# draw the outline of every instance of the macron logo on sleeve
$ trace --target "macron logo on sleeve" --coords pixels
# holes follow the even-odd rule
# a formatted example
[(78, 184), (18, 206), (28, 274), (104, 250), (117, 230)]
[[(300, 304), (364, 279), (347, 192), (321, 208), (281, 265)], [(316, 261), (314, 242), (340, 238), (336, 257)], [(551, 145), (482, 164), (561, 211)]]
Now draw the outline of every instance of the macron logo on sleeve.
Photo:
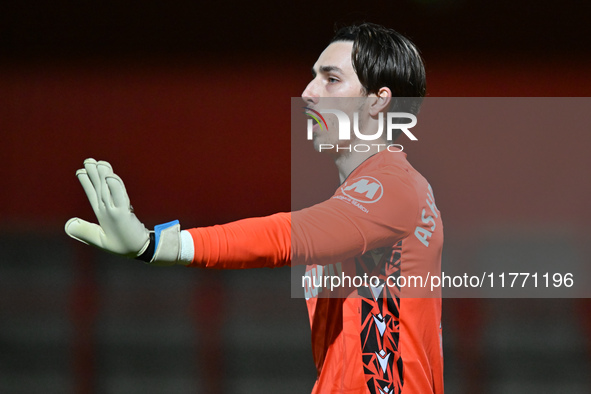
[(362, 176), (346, 182), (341, 186), (341, 192), (346, 196), (354, 200), (364, 203), (373, 203), (379, 201), (383, 195), (383, 186), (378, 179), (368, 176)]

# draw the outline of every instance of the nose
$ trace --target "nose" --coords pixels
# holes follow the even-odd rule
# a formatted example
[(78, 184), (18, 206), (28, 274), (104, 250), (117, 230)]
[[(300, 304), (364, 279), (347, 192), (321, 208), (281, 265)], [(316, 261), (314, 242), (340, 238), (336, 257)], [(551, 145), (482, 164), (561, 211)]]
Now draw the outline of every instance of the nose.
[(304, 91), (303, 91), (301, 96), (306, 105), (311, 104), (317, 104), (318, 102), (319, 96), (317, 87), (315, 81), (317, 80), (315, 79), (308, 84)]

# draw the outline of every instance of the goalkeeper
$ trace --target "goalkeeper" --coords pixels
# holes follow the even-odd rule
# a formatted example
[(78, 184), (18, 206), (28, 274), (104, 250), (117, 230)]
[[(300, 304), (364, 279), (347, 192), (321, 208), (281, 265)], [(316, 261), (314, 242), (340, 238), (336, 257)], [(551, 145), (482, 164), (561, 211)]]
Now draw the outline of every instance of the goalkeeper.
[[(312, 350), (318, 374), (312, 393), (443, 393), (443, 359), (441, 339), (441, 301), (439, 297), (411, 298), (384, 283), (388, 275), (439, 275), (443, 240), (441, 215), (435, 204), (433, 191), (428, 183), (407, 161), (405, 153), (378, 149), (378, 143), (387, 144), (386, 135), (364, 152), (350, 148), (360, 139), (357, 135), (346, 141), (341, 140), (332, 122), (325, 131), (316, 126), (313, 130), (314, 146), (334, 159), (342, 184), (329, 200), (300, 211), (246, 219), (222, 225), (182, 230), (178, 221), (158, 225), (150, 232), (134, 214), (124, 184), (107, 162), (88, 159), (76, 174), (98, 219), (98, 225), (74, 217), (66, 223), (65, 230), (72, 238), (122, 256), (139, 259), (154, 265), (183, 265), (202, 268), (233, 269), (306, 265), (306, 277), (314, 278), (328, 272), (353, 276), (361, 271), (380, 277), (380, 282), (331, 294), (318, 288), (307, 289), (306, 300), (311, 324)], [(301, 95), (309, 112), (327, 108), (328, 98), (358, 98), (359, 123), (367, 135), (380, 129), (381, 114), (389, 109), (396, 97), (425, 97), (425, 71), (420, 55), (412, 42), (394, 31), (378, 25), (368, 23), (339, 30), (313, 66), (313, 78)], [(345, 106), (340, 109), (351, 114), (351, 109)]]

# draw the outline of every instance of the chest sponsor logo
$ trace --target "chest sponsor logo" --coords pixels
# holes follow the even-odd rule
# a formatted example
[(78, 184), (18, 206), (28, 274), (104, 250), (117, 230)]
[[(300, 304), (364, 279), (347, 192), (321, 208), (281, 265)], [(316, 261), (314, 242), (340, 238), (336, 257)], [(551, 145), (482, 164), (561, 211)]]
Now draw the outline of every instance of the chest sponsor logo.
[(358, 177), (346, 182), (341, 187), (341, 192), (346, 196), (361, 203), (373, 203), (379, 201), (383, 195), (383, 187), (380, 181), (375, 178), (368, 176), (361, 177)]

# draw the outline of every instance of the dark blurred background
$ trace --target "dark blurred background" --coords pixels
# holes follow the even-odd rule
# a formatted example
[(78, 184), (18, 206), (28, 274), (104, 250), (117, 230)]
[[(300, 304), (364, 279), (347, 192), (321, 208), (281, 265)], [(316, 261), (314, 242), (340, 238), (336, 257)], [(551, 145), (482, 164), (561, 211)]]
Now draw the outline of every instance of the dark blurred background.
[[(299, 96), (310, 78), (310, 68), (337, 26), (364, 21), (378, 22), (406, 34), (418, 45), (426, 61), (429, 97), (523, 96), (586, 97), (591, 91), (589, 1), (522, 1), (414, 0), (368, 3), (349, 1), (308, 3), (248, 2), (203, 2), (61, 1), (4, 1), (0, 10), (0, 393), (309, 393), (316, 375), (310, 349), (308, 320), (304, 300), (290, 299), (289, 269), (218, 272), (177, 268), (159, 269), (99, 253), (66, 237), (62, 225), (72, 216), (95, 219), (74, 173), (87, 157), (109, 160), (124, 179), (137, 215), (149, 226), (178, 218), (186, 228), (290, 210), (290, 98)], [(464, 129), (426, 136), (408, 152), (410, 161), (431, 181), (447, 228), (444, 262), (486, 266), (507, 258), (556, 263), (588, 263), (591, 188), (589, 181), (589, 133), (572, 132), (571, 118), (562, 130), (502, 129), (493, 134)], [(589, 368), (591, 328), (589, 305), (586, 299), (444, 299), (444, 345), (448, 393), (591, 392)], [(516, 170), (525, 164), (528, 176)]]

